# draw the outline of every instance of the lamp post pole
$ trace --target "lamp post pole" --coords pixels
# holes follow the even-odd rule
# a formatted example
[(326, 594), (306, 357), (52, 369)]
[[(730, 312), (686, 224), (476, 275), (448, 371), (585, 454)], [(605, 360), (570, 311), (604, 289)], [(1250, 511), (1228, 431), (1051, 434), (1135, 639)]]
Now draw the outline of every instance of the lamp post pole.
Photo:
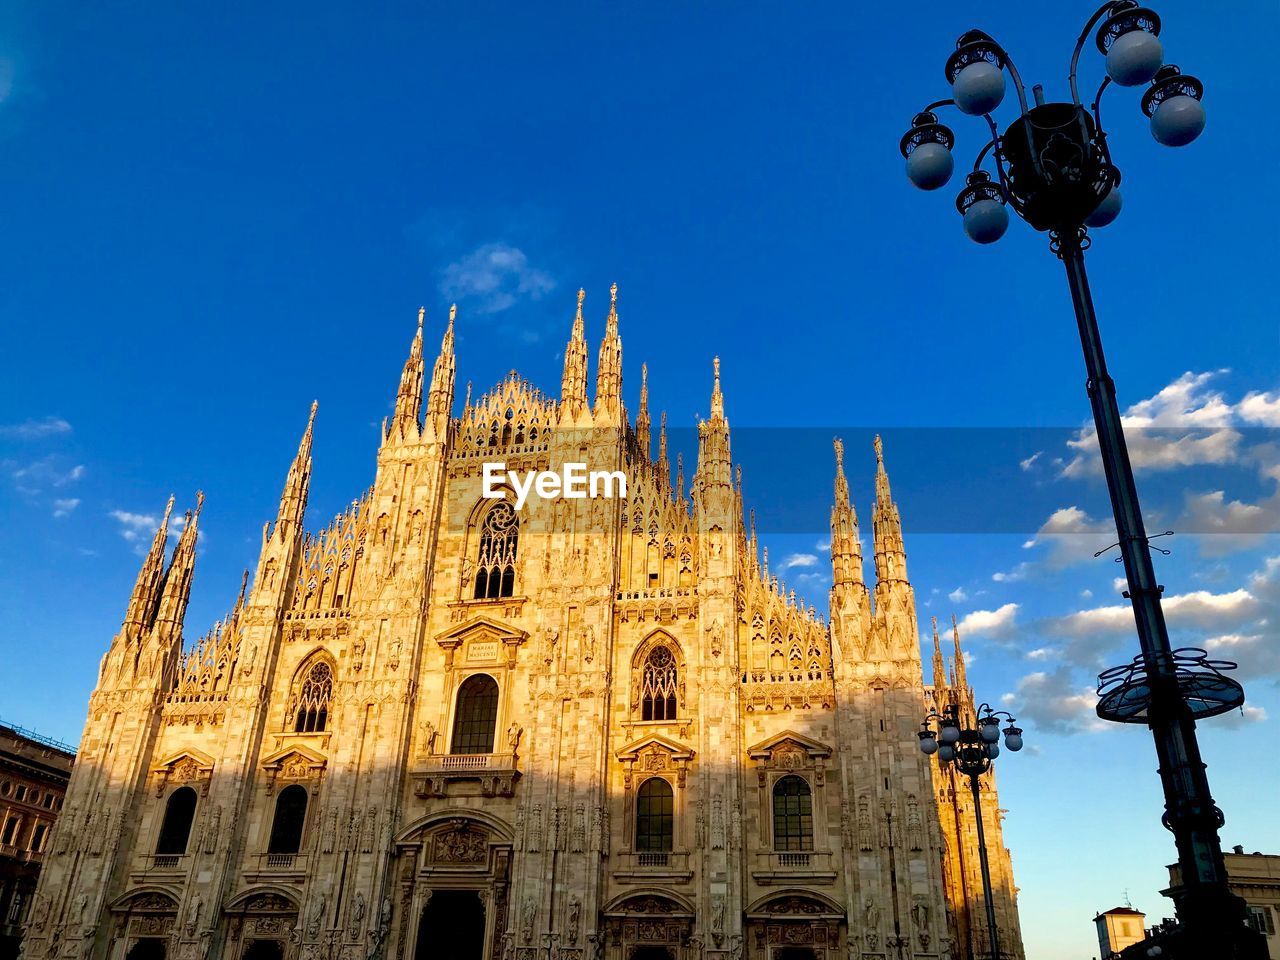
[(985, 910), (991, 958), (997, 960), (1002, 956), (999, 944), (999, 937), (995, 911), (981, 804), (980, 783), (978, 774), (970, 774), (969, 779), (973, 797), (978, 842), (980, 866), (984, 895)]
[[(1195, 732), (1195, 720), (1231, 711), (1245, 702), (1242, 687), (1222, 674), (1236, 664), (1210, 660), (1202, 649), (1172, 650), (1155, 575), (1112, 379), (1108, 373), (1084, 264), (1089, 228), (1105, 227), (1120, 213), (1120, 174), (1112, 161), (1100, 115), (1101, 98), (1109, 86), (1150, 86), (1140, 100), (1156, 141), (1171, 147), (1191, 143), (1204, 127), (1203, 84), (1164, 62), (1159, 15), (1131, 0), (1107, 0), (1088, 20), (1076, 43), (1068, 73), (1071, 101), (1046, 103), (1041, 86), (1032, 87), (1032, 103), (1010, 55), (990, 35), (974, 29), (961, 36), (945, 67), (954, 98), (933, 103), (917, 116), (900, 145), (911, 181), (924, 190), (938, 189), (951, 178), (954, 137), (932, 111), (947, 105), (984, 119), (991, 134), (956, 201), (968, 237), (983, 245), (1000, 239), (1009, 225), (1008, 207), (1035, 229), (1049, 233), (1051, 248), (1064, 264), (1080, 335), (1088, 379), (1087, 385), (1141, 652), (1131, 663), (1105, 671), (1099, 678), (1098, 716), (1111, 721), (1146, 724), (1153, 732), (1165, 802), (1163, 824), (1174, 834), (1181, 880), (1171, 891), (1182, 926), (1178, 956), (1249, 960), (1266, 957), (1265, 942), (1247, 927), (1244, 902), (1229, 891), (1218, 831), (1225, 820), (1213, 800)], [(1105, 55), (1107, 72), (1089, 109), (1081, 102), (1076, 82), (1081, 50), (1096, 26), (1096, 48)], [(1020, 115), (1001, 134), (991, 114), (1004, 99), (1006, 70), (1015, 87)], [(989, 155), (997, 179), (981, 167)]]
[[(1003, 717), (1010, 724), (1004, 731), (1006, 747), (1012, 752), (1021, 751), (1023, 744), (1022, 731), (1014, 725), (1015, 718), (1003, 711), (995, 711), (985, 702), (977, 711), (975, 724), (967, 725), (959, 705), (953, 702), (946, 705), (941, 713), (931, 712), (925, 718), (918, 734), (921, 751), (927, 755), (936, 755), (943, 766), (950, 764), (963, 776), (968, 778), (973, 798), (988, 937), (988, 960), (1000, 960), (1003, 956), (999, 943), (999, 934), (993, 895), (981, 802), (981, 776), (992, 768), (993, 760), (1000, 755), (1000, 722)], [(941, 729), (936, 733), (929, 724), (935, 719)]]

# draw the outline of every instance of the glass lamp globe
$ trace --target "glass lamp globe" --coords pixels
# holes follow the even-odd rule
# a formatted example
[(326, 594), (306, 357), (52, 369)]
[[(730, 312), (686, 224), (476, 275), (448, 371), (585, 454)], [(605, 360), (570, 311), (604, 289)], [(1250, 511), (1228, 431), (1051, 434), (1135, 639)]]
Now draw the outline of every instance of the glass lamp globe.
[(997, 758), (1000, 754), (1000, 747), (998, 742), (991, 742), (986, 744), (986, 752), (988, 757), (993, 760)]
[(1107, 226), (1117, 218), (1121, 210), (1122, 204), (1122, 199), (1118, 188), (1113, 187), (1101, 203), (1085, 220), (1085, 225), (1089, 227), (1098, 228)]
[(1185, 94), (1180, 94), (1161, 101), (1151, 116), (1151, 129), (1153, 137), (1163, 145), (1175, 147), (1185, 145), (1196, 139), (1204, 129), (1206, 118), (1204, 108), (1198, 99)]
[(907, 158), (906, 171), (909, 178), (916, 187), (923, 190), (934, 190), (943, 186), (950, 180), (954, 166), (954, 161), (951, 151), (941, 143), (933, 142), (926, 142), (915, 147)]
[(1000, 239), (1007, 230), (1009, 223), (1009, 216), (1004, 204), (992, 198), (985, 198), (974, 203), (963, 213), (963, 224), (965, 232), (971, 240), (980, 244), (990, 244)]
[(1142, 29), (1134, 29), (1117, 37), (1111, 45), (1106, 55), (1106, 71), (1112, 81), (1122, 86), (1137, 86), (1148, 82), (1153, 78), (1163, 62), (1163, 51), (1161, 42), (1155, 35)]
[(940, 761), (947, 762), (951, 762), (955, 760), (956, 754), (954, 746), (950, 744), (943, 743), (939, 747), (937, 755)]
[(927, 755), (931, 755), (937, 752), (939, 748), (939, 744), (930, 732), (928, 736), (922, 734), (920, 737), (920, 748), (923, 753)]
[(943, 745), (952, 746), (960, 739), (960, 730), (954, 723), (947, 723), (942, 726), (939, 739)]
[(1002, 101), (1005, 93), (1006, 83), (1003, 71), (997, 65), (985, 60), (979, 60), (965, 66), (956, 76), (952, 86), (952, 95), (957, 107), (966, 114), (979, 116), (995, 110)]
[(980, 721), (980, 734), (983, 741), (987, 743), (993, 743), (998, 741), (1000, 734), (999, 725), (999, 721), (993, 717)]
[(1022, 731), (1018, 728), (1011, 726), (1005, 730), (1005, 746), (1012, 752), (1017, 752), (1021, 750), (1023, 745)]

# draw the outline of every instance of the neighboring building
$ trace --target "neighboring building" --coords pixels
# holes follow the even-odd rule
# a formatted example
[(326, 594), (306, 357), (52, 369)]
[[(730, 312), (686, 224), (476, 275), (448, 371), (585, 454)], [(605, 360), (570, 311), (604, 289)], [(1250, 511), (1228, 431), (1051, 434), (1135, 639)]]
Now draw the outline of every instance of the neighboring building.
[(1100, 960), (1106, 960), (1128, 947), (1143, 941), (1146, 935), (1144, 927), (1145, 914), (1129, 906), (1115, 907), (1094, 917), (1098, 938)]
[[(786, 592), (763, 559), (732, 460), (718, 361), (690, 493), (678, 460), (673, 485), (663, 422), (653, 456), (646, 382), (633, 421), (624, 410), (615, 287), (590, 403), (582, 296), (567, 347), (559, 401), (512, 375), (456, 417), (453, 314), (424, 397), (422, 316), (380, 444), (373, 486), (320, 533), (304, 533), (315, 407), (287, 478), (277, 517), (265, 526), (254, 578), (223, 621), (184, 653), (183, 622), (195, 560), (199, 507), (188, 513), (170, 563), (164, 561), (169, 511), (146, 557), (121, 628), (102, 661), (67, 806), (28, 924), (28, 956), (100, 960), (332, 958), (336, 960), (694, 960), (954, 960), (985, 956), (972, 813), (961, 790), (920, 752), (915, 734), (926, 709), (952, 698), (973, 708), (958, 648), (951, 679), (935, 650), (935, 689), (923, 682), (914, 591), (908, 580), (901, 524), (877, 439), (871, 545), (876, 582), (864, 583), (861, 539), (837, 440), (829, 619)], [(556, 470), (569, 461), (626, 474), (628, 499), (530, 499), (523, 509), (481, 495), (483, 464), (501, 460), (510, 468)], [(994, 779), (987, 777), (985, 810), (1007, 960), (1024, 958)]]
[(72, 747), (39, 736), (29, 731), (0, 722), (0, 960), (10, 960), (18, 954), (21, 926), (28, 914), (52, 829), (61, 811), (75, 756)]
[[(1250, 921), (1254, 928), (1266, 937), (1269, 957), (1273, 960), (1280, 960), (1280, 936), (1276, 935), (1280, 923), (1280, 855), (1267, 855), (1257, 852), (1246, 854), (1242, 846), (1236, 845), (1224, 858), (1230, 890), (1246, 902)], [(1177, 864), (1169, 866), (1171, 887), (1180, 884), (1180, 872)]]

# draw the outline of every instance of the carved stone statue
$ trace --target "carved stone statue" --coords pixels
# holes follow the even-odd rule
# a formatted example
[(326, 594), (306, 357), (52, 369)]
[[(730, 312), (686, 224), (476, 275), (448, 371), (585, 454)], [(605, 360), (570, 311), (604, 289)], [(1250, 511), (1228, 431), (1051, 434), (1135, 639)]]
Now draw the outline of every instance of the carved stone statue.
[(195, 936), (199, 923), (199, 919), (202, 906), (202, 902), (201, 897), (197, 894), (192, 899), (189, 904), (185, 917), (183, 929), (186, 936), (191, 937)]
[(365, 901), (362, 892), (357, 892), (351, 902), (348, 920), (348, 934), (351, 939), (356, 939), (359, 935), (360, 928), (364, 918), (366, 910)]
[(511, 753), (516, 754), (519, 745), (523, 730), (519, 724), (513, 722), (509, 727), (507, 731), (507, 742)]
[(422, 753), (425, 757), (434, 755), (437, 732), (432, 721), (424, 719), (420, 725), (420, 737), (422, 744)]
[(320, 892), (311, 898), (307, 911), (305, 933), (310, 938), (316, 938), (319, 934), (326, 906), (326, 895)]

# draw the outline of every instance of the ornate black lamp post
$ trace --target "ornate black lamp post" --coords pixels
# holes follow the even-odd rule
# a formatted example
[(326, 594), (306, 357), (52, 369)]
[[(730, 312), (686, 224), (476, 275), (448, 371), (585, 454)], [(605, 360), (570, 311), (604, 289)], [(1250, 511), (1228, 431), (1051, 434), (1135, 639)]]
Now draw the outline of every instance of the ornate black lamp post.
[[(938, 189), (951, 179), (953, 136), (932, 111), (946, 105), (985, 119), (991, 134), (956, 201), (968, 235), (978, 243), (993, 243), (1007, 231), (1009, 207), (1036, 230), (1049, 232), (1051, 249), (1065, 265), (1088, 373), (1087, 385), (1141, 648), (1133, 663), (1100, 676), (1098, 716), (1119, 722), (1144, 723), (1153, 731), (1166, 805), (1163, 823), (1174, 834), (1182, 880), (1172, 893), (1182, 925), (1185, 950), (1178, 957), (1265, 958), (1264, 941), (1247, 928), (1244, 902), (1229, 892), (1218, 833), (1224, 817), (1213, 801), (1195, 733), (1195, 720), (1242, 706), (1243, 688), (1221, 673), (1235, 664), (1208, 661), (1202, 650), (1171, 650), (1152, 561), (1111, 378), (1108, 373), (1084, 265), (1089, 229), (1105, 226), (1118, 216), (1120, 174), (1112, 161), (1100, 116), (1100, 100), (1110, 85), (1148, 86), (1140, 102), (1156, 141), (1172, 147), (1188, 144), (1204, 129), (1203, 84), (1163, 61), (1159, 15), (1130, 0), (1113, 0), (1102, 5), (1087, 22), (1074, 48), (1068, 76), (1071, 101), (1046, 103), (1041, 86), (1032, 87), (1032, 102), (1008, 53), (990, 35), (974, 29), (961, 36), (944, 69), (954, 98), (935, 102), (917, 115), (901, 144), (910, 180), (924, 190)], [(1088, 109), (1081, 101), (1076, 83), (1080, 53), (1092, 33), (1108, 72)], [(1005, 70), (1012, 79), (1020, 108), (1018, 116), (1001, 134), (991, 114), (1005, 97)], [(989, 156), (996, 176), (981, 167)]]
[[(942, 765), (952, 764), (957, 771), (968, 778), (973, 796), (983, 890), (989, 941), (989, 955), (994, 960), (1001, 958), (981, 806), (980, 779), (991, 767), (993, 761), (1000, 755), (1001, 718), (1010, 724), (1004, 731), (1006, 748), (1015, 753), (1023, 747), (1022, 730), (1014, 725), (1015, 718), (1003, 711), (995, 711), (985, 702), (978, 709), (976, 719), (970, 727), (958, 704), (952, 703), (944, 707), (941, 714), (935, 712), (927, 715), (918, 734), (921, 751), (927, 755), (936, 755)], [(938, 733), (931, 728), (930, 721), (937, 719), (939, 726)]]

